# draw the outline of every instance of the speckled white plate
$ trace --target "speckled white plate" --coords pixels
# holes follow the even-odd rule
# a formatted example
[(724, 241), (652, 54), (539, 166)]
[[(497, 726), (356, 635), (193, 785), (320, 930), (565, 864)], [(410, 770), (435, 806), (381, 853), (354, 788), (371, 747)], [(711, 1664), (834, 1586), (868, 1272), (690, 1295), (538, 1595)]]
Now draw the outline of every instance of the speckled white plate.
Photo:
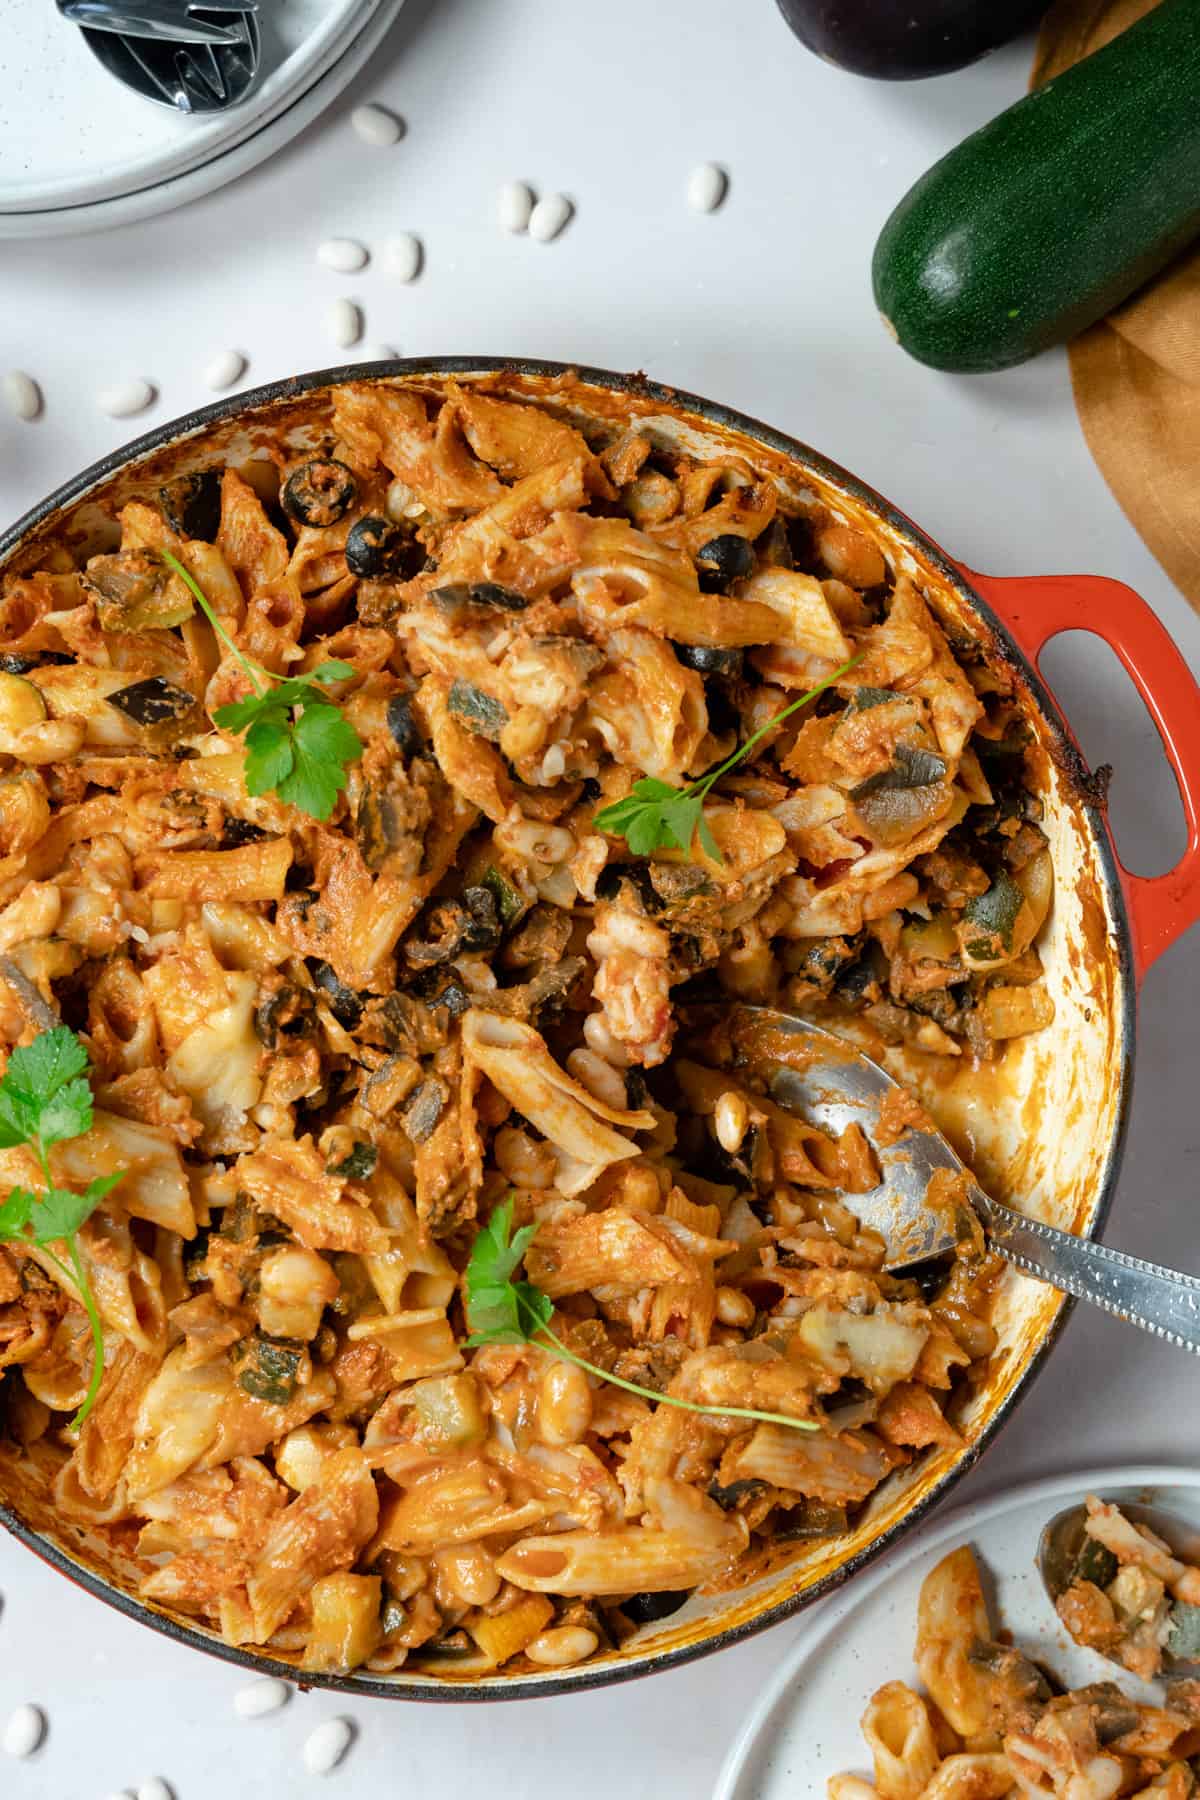
[[(842, 1769), (867, 1774), (870, 1767), (858, 1723), (870, 1695), (886, 1681), (897, 1678), (918, 1683), (912, 1657), (919, 1589), (926, 1574), (953, 1546), (970, 1542), (985, 1569), (1001, 1619), (1021, 1647), (1056, 1671), (1071, 1687), (1114, 1677), (1113, 1666), (1093, 1652), (1077, 1649), (1067, 1638), (1044, 1591), (1034, 1561), (1040, 1530), (1054, 1514), (1094, 1492), (1111, 1501), (1158, 1505), (1200, 1531), (1200, 1473), (1160, 1466), (1104, 1468), (1027, 1485), (985, 1502), (961, 1507), (919, 1532), (910, 1545), (810, 1615), (812, 1621), (747, 1720), (726, 1759), (714, 1791), (714, 1800), (815, 1800), (826, 1793), (827, 1778)], [(1152, 1699), (1155, 1690), (1121, 1672), (1120, 1681), (1128, 1692)]]
[(35, 236), (90, 229), (167, 209), (242, 173), (296, 133), (347, 83), (398, 12), (403, 0), (265, 0), (260, 10), (265, 72), (249, 100), (227, 112), (188, 118), (152, 104), (115, 82), (93, 57), (76, 27), (60, 18), (50, 0), (23, 0), (6, 14), (0, 48), (0, 78), (7, 100), (0, 112), (0, 237)]

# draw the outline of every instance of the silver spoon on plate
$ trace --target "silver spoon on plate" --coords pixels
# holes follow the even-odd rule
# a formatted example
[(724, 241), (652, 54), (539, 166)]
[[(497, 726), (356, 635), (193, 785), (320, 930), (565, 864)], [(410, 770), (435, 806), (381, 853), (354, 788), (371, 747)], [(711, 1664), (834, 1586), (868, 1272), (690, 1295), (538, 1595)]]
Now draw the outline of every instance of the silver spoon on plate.
[(189, 0), (56, 0), (60, 14), (82, 27), (85, 43), (107, 71), (144, 98), (190, 115), (226, 110), (244, 99), (256, 82), (261, 62), (261, 40), (257, 17), (257, 0), (212, 0), (204, 5)]

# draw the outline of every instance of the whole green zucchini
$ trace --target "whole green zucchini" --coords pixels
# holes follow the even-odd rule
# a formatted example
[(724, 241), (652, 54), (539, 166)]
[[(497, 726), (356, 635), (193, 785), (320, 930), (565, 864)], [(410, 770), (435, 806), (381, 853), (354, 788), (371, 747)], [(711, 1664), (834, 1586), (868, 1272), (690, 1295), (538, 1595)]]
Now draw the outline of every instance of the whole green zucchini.
[(906, 350), (922, 363), (947, 371), (990, 371), (1016, 364), (1086, 329), (1148, 280), (1200, 232), (1200, 0), (1166, 0), (1107, 46), (1021, 100), (944, 157), (905, 196), (882, 229), (873, 258), (874, 292), (885, 322)]

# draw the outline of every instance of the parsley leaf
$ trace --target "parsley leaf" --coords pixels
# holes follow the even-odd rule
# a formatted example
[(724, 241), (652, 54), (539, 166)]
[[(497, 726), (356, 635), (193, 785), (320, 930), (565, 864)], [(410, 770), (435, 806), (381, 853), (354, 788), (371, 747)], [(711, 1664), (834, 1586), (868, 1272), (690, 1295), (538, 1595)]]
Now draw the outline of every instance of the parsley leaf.
[(468, 1348), (533, 1343), (598, 1378), (651, 1401), (695, 1413), (745, 1418), (808, 1431), (819, 1430), (818, 1423), (777, 1413), (726, 1405), (700, 1405), (634, 1383), (603, 1369), (571, 1351), (550, 1327), (554, 1309), (552, 1300), (530, 1281), (513, 1279), (538, 1229), (537, 1223), (512, 1231), (513, 1202), (510, 1197), (497, 1206), (475, 1240), (465, 1276)]
[(790, 703), (757, 730), (732, 755), (700, 779), (679, 790), (651, 776), (638, 779), (627, 796), (597, 812), (592, 822), (601, 832), (623, 837), (633, 854), (647, 857), (658, 848), (674, 846), (689, 855), (697, 833), (702, 851), (717, 864), (724, 860), (703, 812), (704, 801), (716, 781), (743, 759), (766, 734), (797, 710), (806, 705), (861, 662), (864, 653), (860, 653), (819, 684)]
[(323, 687), (351, 678), (356, 672), (350, 664), (333, 658), (304, 675), (279, 678), (243, 653), (225, 629), (198, 583), (172, 552), (160, 550), (161, 559), (185, 582), (220, 639), (240, 662), (254, 691), (217, 708), (212, 717), (219, 728), (244, 735), (246, 788), (253, 797), (272, 791), (319, 821), (329, 818), (339, 792), (347, 785), (347, 767), (362, 756), (364, 747), (358, 734)]
[[(13, 1049), (0, 1084), (0, 1148), (26, 1145), (35, 1151), (47, 1185), (41, 1193), (15, 1186), (0, 1204), (0, 1239), (28, 1243), (43, 1248), (62, 1276), (75, 1287), (90, 1321), (94, 1359), (87, 1394), (71, 1425), (81, 1427), (95, 1402), (104, 1372), (102, 1322), (74, 1234), (124, 1175), (123, 1170), (94, 1177), (83, 1193), (55, 1186), (47, 1157), (51, 1145), (86, 1134), (93, 1122), (93, 1100), (87, 1076), (89, 1056), (80, 1040), (65, 1026), (41, 1033), (30, 1046)], [(64, 1243), (70, 1267), (48, 1245)]]

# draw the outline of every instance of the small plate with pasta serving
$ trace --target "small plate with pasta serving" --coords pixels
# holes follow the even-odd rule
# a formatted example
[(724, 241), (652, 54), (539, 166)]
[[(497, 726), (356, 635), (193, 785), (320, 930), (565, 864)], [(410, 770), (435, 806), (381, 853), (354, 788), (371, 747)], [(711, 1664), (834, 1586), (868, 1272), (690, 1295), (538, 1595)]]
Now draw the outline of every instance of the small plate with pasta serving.
[[(956, 1511), (818, 1616), (744, 1727), (718, 1779), (714, 1800), (1029, 1800), (1112, 1800), (1113, 1795), (1188, 1800), (1196, 1793), (1196, 1760), (1200, 1747), (1200, 1689), (1193, 1679), (1157, 1680), (1174, 1640), (1191, 1642), (1197, 1575), (1192, 1532), (1200, 1529), (1200, 1478), (1184, 1469), (1130, 1467), (1052, 1478)], [(1055, 1607), (1044, 1588), (1036, 1557), (1043, 1529), (1055, 1515), (1086, 1502), (1090, 1518), (1069, 1600)], [(1146, 1506), (1169, 1518), (1189, 1539), (1173, 1543), (1183, 1562), (1135, 1523)], [(1096, 1625), (1102, 1611), (1110, 1628), (1106, 1636)], [(1091, 1602), (1081, 1627), (1081, 1595)]]

